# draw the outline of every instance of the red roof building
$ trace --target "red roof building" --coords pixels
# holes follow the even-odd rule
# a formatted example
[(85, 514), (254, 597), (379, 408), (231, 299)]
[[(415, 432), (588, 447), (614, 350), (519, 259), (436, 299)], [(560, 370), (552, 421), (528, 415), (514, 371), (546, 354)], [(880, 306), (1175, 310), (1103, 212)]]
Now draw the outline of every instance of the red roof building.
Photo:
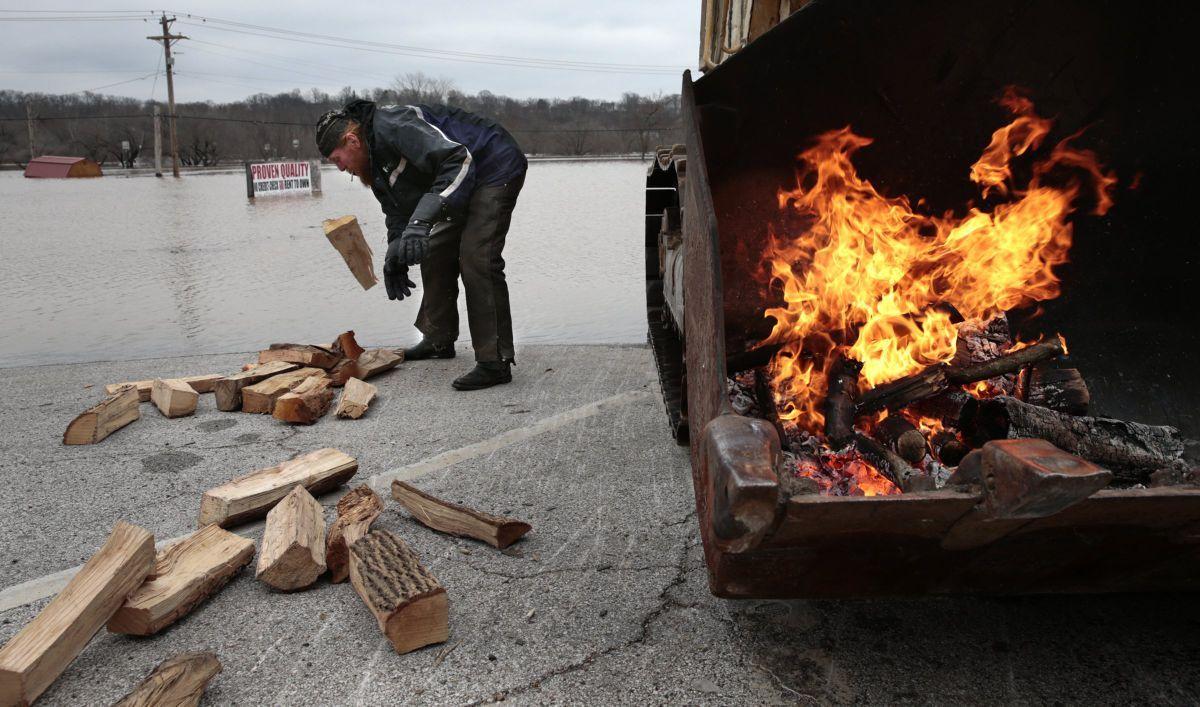
[(99, 177), (103, 175), (99, 164), (86, 158), (78, 157), (50, 156), (42, 156), (32, 159), (27, 165), (23, 176), (29, 178), (58, 178)]

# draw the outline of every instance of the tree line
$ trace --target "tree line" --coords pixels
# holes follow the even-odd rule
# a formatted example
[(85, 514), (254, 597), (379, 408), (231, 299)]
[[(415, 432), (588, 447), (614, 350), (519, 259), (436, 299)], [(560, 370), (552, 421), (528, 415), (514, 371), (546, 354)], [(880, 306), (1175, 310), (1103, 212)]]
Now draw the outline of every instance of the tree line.
[[(507, 128), (529, 154), (579, 156), (609, 154), (651, 154), (656, 146), (681, 142), (679, 95), (625, 93), (620, 100), (513, 98), (484, 91), (466, 95), (445, 79), (414, 73), (397, 77), (390, 87), (369, 89), (344, 88), (334, 95), (317, 89), (273, 94), (260, 93), (233, 103), (196, 102), (176, 103), (177, 134), (181, 164), (188, 166), (214, 166), (252, 160), (319, 158), (313, 139), (316, 119), (325, 111), (362, 97), (381, 103), (418, 104), (447, 103), (494, 119)], [(56, 95), (0, 90), (0, 163), (23, 166), (31, 156), (27, 116), (32, 115), (34, 150), (40, 155), (83, 156), (102, 164), (125, 167), (154, 165), (153, 102), (91, 93)], [(161, 104), (164, 164), (170, 163), (166, 104)]]

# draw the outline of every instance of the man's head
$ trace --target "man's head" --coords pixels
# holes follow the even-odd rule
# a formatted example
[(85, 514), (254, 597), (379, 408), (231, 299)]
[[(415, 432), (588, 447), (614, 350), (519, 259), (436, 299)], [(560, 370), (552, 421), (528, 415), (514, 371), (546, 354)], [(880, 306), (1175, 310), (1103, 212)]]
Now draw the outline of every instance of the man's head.
[(346, 171), (360, 178), (369, 187), (371, 183), (370, 164), (367, 146), (360, 124), (348, 117), (344, 110), (334, 110), (326, 113), (319, 119), (316, 129), (316, 142), (321, 154), (337, 166), (340, 171)]

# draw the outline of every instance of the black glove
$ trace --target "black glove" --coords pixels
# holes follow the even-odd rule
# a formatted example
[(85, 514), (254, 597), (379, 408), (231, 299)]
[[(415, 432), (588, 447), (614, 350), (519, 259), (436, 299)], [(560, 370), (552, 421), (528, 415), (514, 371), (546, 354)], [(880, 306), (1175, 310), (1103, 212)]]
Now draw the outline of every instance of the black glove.
[(384, 266), (384, 280), (388, 298), (392, 300), (402, 301), (406, 297), (411, 296), (412, 290), (416, 285), (408, 276), (408, 267), (400, 264), (398, 257), (394, 257), (393, 250), (399, 250), (401, 246), (401, 239), (395, 239), (389, 246)]
[[(400, 248), (397, 254), (401, 265), (412, 265), (420, 263), (428, 250), (429, 236), (434, 223), (445, 215), (445, 201), (436, 194), (430, 193), (422, 196), (414, 209), (413, 213), (400, 237)], [(391, 255), (391, 246), (389, 246), (389, 258)]]

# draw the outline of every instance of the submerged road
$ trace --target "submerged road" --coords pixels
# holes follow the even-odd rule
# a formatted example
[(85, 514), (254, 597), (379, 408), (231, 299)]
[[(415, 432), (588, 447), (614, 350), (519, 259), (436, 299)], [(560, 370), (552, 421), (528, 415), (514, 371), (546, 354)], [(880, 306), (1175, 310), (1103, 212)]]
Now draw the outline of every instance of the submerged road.
[[(60, 443), (67, 421), (102, 397), (105, 382), (236, 371), (248, 354), (0, 369), (0, 538), (0, 642), (10, 638), (43, 607), (122, 519), (144, 526), (162, 543), (193, 531), (202, 492), (229, 479), (320, 447), (334, 446), (358, 458), (361, 469), (350, 485), (368, 482), (384, 493), (393, 478), (405, 479), (440, 497), (530, 521), (535, 531), (506, 551), (428, 531), (390, 500), (375, 526), (398, 533), (418, 552), (450, 596), (450, 639), (446, 644), (396, 656), (351, 586), (320, 581), (307, 591), (284, 595), (254, 580), (252, 566), (190, 615), (152, 639), (100, 633), (43, 697), (40, 704), (107, 704), (119, 698), (167, 656), (186, 651), (214, 650), (224, 667), (205, 693), (207, 704), (471, 704), (502, 699), (523, 703), (599, 703), (780, 704), (799, 703), (1192, 703), (1200, 699), (1200, 603), (1184, 595), (992, 598), (959, 597), (877, 601), (726, 601), (710, 596), (696, 524), (687, 454), (667, 436), (649, 350), (622, 346), (532, 346), (519, 349), (513, 384), (475, 393), (455, 393), (448, 384), (470, 361), (410, 362), (373, 380), (381, 394), (361, 421), (326, 419), (311, 427), (290, 427), (265, 416), (219, 412), (205, 395), (195, 416), (168, 421), (146, 402), (141, 419), (96, 446), (66, 447)], [(320, 497), (329, 520), (343, 490)], [(234, 529), (259, 541), (262, 522)]]

